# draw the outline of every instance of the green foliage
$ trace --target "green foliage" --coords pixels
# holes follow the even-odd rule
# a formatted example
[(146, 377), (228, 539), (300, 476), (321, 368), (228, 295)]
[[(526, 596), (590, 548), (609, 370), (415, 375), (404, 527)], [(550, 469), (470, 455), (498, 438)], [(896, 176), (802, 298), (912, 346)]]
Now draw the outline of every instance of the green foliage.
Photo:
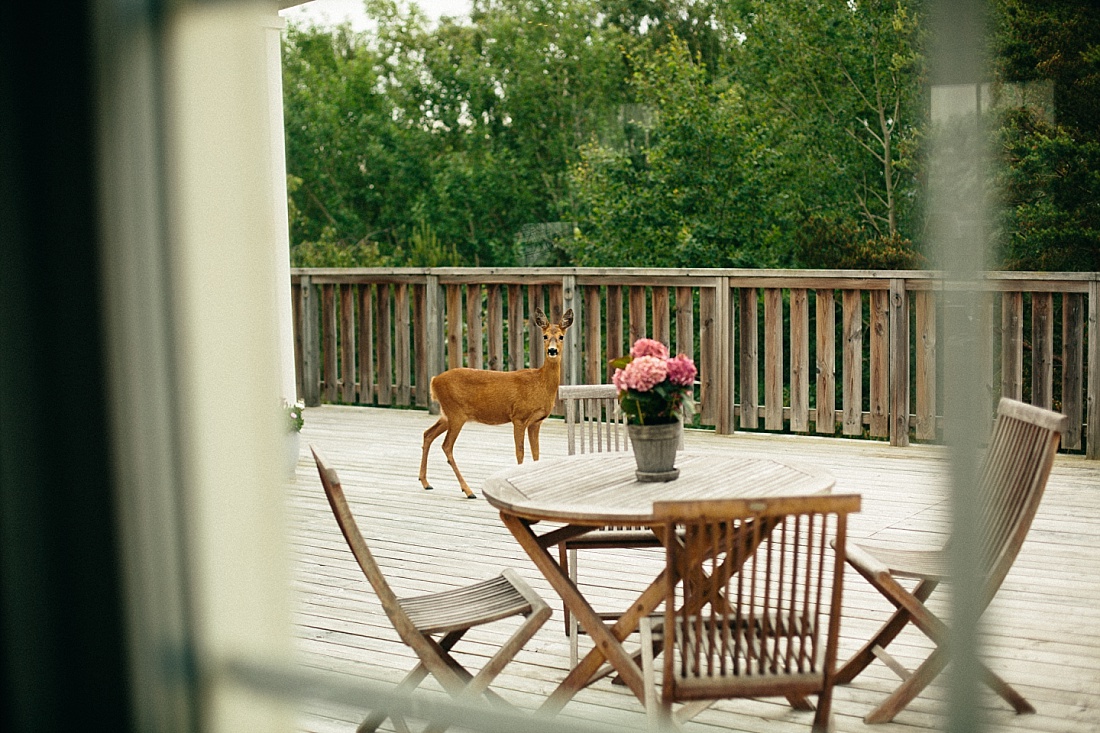
[(686, 44), (675, 40), (640, 63), (631, 83), (638, 98), (651, 104), (642, 143), (618, 148), (594, 143), (582, 147), (582, 161), (572, 172), (580, 235), (569, 247), (577, 264), (597, 266), (767, 266), (776, 262), (766, 248), (770, 233), (758, 213), (766, 207), (759, 170), (769, 153), (746, 115), (738, 86), (719, 89), (707, 82), (705, 69), (691, 57)]
[(300, 400), (292, 404), (284, 400), (282, 408), (284, 423), (287, 432), (300, 432), (304, 424), (304, 403)]
[(824, 216), (811, 216), (798, 234), (796, 242), (796, 263), (808, 267), (832, 269), (920, 269), (927, 266), (927, 261), (911, 241), (896, 235), (876, 235), (853, 221)]
[(1053, 95), (1058, 123), (1074, 132), (1075, 139), (1100, 140), (1100, 17), (1095, 0), (999, 0), (993, 4), (995, 11), (995, 64), (999, 78), (1008, 81), (1050, 80), (1053, 84)]
[(927, 105), (924, 89), (924, 44), (922, 4), (919, 0), (874, 0), (856, 3), (806, 3), (801, 0), (753, 0), (744, 3), (741, 13), (731, 10), (728, 22), (743, 30), (745, 40), (731, 54), (731, 70), (747, 90), (748, 100), (782, 153), (783, 174), (772, 177), (781, 184), (786, 207), (779, 220), (789, 229), (800, 230), (808, 213), (859, 219), (872, 236), (890, 241), (914, 237), (919, 204), (920, 150)]
[[(616, 28), (601, 28), (595, 4), (580, 0), (488, 0), (476, 4), (469, 26), (447, 20), (431, 28), (415, 6), (388, 0), (369, 0), (366, 8), (378, 27), (368, 38), (344, 29), (333, 34), (290, 26), (283, 52), (288, 171), (303, 182), (290, 196), (300, 216), (292, 222), (292, 243), (308, 243), (326, 255), (371, 255), (373, 250), (360, 242), (376, 243), (380, 258), (400, 265), (417, 261), (457, 261), (463, 264), (514, 265), (517, 233), (526, 225), (559, 220), (569, 207), (567, 177), (580, 148), (621, 105), (626, 75), (622, 51), (629, 43)], [(444, 250), (427, 253), (424, 241), (412, 242), (419, 226), (428, 226)]]
[(1100, 140), (1078, 140), (1068, 128), (1047, 123), (1029, 110), (1015, 110), (1008, 114), (1000, 130), (1001, 151), (1004, 157), (999, 186), (1005, 199), (1002, 211), (1002, 256), (1004, 265), (1011, 270), (1100, 271)]
[[(359, 36), (346, 27), (331, 32), (290, 24), (283, 53), (292, 262), (298, 266), (591, 265), (876, 268), (920, 267), (927, 95), (923, 0), (806, 3), (802, 0), (475, 0), (469, 20), (430, 23), (410, 0), (365, 0), (377, 30)], [(996, 84), (1043, 81), (1053, 89), (1046, 119), (1034, 110), (1010, 110), (996, 132), (1003, 165), (996, 173), (1006, 206), (998, 228), (1004, 263), (1017, 268), (1099, 269), (1100, 16), (1086, 0), (995, 0)]]
[(995, 4), (997, 63), (999, 77), (1004, 83), (1045, 81), (1052, 85), (1053, 118), (1044, 114), (1045, 110), (1023, 107), (1006, 110), (998, 127), (997, 142), (1002, 159), (997, 181), (1003, 200), (1000, 234), (1002, 266), (1012, 269), (1100, 271), (1100, 16), (1094, 3), (1083, 0), (1001, 0)]

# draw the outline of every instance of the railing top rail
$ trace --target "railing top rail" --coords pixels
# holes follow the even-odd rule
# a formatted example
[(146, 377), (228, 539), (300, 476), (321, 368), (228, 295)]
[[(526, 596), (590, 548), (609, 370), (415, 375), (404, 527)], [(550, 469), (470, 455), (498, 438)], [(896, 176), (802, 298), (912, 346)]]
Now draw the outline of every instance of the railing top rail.
[[(905, 280), (909, 289), (920, 290), (961, 287), (962, 283), (945, 280), (943, 272), (928, 270), (864, 270), (669, 268), (489, 267), (485, 268), (469, 267), (421, 268), (400, 267), (396, 268), (291, 268), (292, 277), (308, 276), (316, 283), (401, 282), (424, 282), (427, 277), (435, 276), (441, 284), (477, 283), (482, 284), (503, 284), (521, 281), (532, 284), (553, 284), (568, 276), (575, 277), (578, 285), (618, 284), (625, 285), (643, 285), (658, 281), (673, 286), (712, 285), (717, 278), (729, 278), (731, 285), (742, 287), (792, 287), (852, 289), (888, 289), (892, 280)], [(1088, 292), (1090, 282), (1100, 281), (1099, 272), (1049, 272), (989, 271), (979, 278), (989, 290)]]

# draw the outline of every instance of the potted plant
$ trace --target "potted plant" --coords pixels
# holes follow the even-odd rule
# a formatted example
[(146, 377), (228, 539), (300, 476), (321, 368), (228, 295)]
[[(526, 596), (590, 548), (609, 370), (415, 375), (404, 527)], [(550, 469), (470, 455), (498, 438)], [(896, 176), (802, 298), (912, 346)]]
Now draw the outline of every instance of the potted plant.
[(284, 397), (282, 410), (283, 416), (283, 424), (286, 431), (286, 469), (288, 475), (293, 476), (297, 465), (300, 449), (300, 432), (304, 424), (304, 402), (300, 400), (290, 404)]
[(638, 466), (637, 476), (640, 481), (665, 481), (675, 479), (679, 473), (673, 464), (682, 433), (682, 419), (693, 410), (692, 393), (697, 370), (691, 358), (681, 354), (671, 358), (668, 349), (662, 342), (643, 337), (635, 342), (629, 355), (610, 362), (615, 369), (611, 382), (617, 387), (620, 407), (627, 419), (627, 427)]

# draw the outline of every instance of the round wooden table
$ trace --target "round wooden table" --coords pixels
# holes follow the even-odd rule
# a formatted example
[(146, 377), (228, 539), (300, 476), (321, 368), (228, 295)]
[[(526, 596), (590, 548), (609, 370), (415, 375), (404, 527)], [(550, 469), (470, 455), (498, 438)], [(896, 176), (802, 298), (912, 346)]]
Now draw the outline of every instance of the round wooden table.
[[(501, 519), (595, 643), (595, 647), (585, 656), (541, 707), (541, 713), (557, 713), (577, 692), (595, 679), (605, 658), (644, 705), (646, 694), (641, 667), (621, 644), (637, 628), (641, 618), (651, 613), (664, 599), (660, 575), (612, 625), (604, 622), (548, 550), (564, 540), (592, 531), (594, 527), (650, 526), (658, 529), (652, 506), (655, 501), (759, 498), (829, 493), (836, 481), (828, 472), (795, 462), (739, 455), (680, 452), (676, 460), (680, 478), (666, 483), (642, 483), (635, 478), (636, 465), (632, 453), (592, 453), (523, 464), (493, 474), (483, 487), (484, 497), (500, 511)], [(536, 535), (536, 520), (565, 523)]]

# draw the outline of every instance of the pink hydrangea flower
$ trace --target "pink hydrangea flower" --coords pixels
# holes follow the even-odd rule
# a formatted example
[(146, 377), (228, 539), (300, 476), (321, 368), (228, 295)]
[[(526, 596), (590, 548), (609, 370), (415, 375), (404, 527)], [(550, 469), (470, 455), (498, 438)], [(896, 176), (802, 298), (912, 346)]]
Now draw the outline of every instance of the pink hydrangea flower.
[(616, 374), (620, 380), (614, 384), (621, 390), (626, 389), (642, 392), (648, 391), (665, 380), (668, 376), (668, 369), (665, 359), (652, 356), (642, 356), (634, 359), (621, 372), (621, 376), (617, 370)]
[(631, 350), (631, 354), (635, 359), (646, 356), (655, 357), (666, 360), (669, 356), (669, 349), (661, 342), (653, 339), (645, 338), (641, 338), (636, 341)]
[(688, 386), (693, 384), (697, 371), (692, 359), (682, 354), (680, 354), (666, 362), (669, 381), (677, 385), (684, 386)]

